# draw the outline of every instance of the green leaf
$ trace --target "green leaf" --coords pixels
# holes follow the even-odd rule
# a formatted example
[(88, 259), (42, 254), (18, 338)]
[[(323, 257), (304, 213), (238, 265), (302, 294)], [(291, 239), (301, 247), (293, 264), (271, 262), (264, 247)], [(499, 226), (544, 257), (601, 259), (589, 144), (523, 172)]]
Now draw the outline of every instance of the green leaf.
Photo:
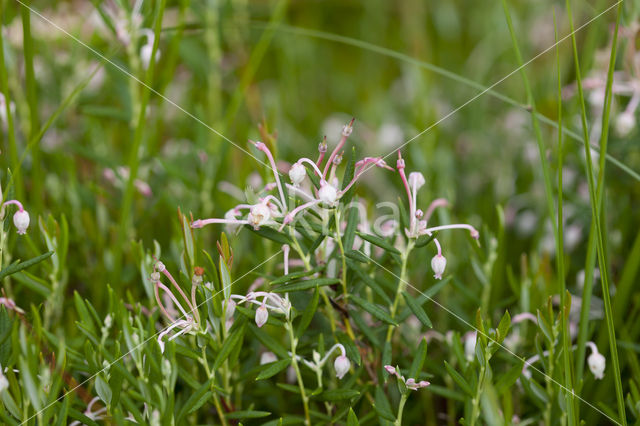
[(402, 294), (408, 306), (421, 323), (425, 326), (429, 328), (434, 328), (431, 321), (426, 313), (423, 309), (416, 301), (413, 297), (406, 292), (403, 291)]
[(409, 378), (413, 378), (417, 379), (421, 370), (422, 370), (427, 354), (427, 342), (425, 338), (423, 338), (420, 343), (418, 347), (416, 352), (408, 374)]
[(283, 285), (272, 290), (272, 292), (277, 293), (283, 293), (299, 291), (307, 290), (312, 288), (332, 285), (340, 283), (340, 280), (336, 278), (317, 278), (315, 279), (303, 280)]
[(256, 379), (257, 380), (261, 380), (270, 378), (277, 374), (289, 366), (291, 362), (291, 359), (285, 359), (274, 362), (265, 365), (266, 368), (260, 372)]
[(247, 225), (244, 227), (252, 232), (257, 234), (262, 237), (276, 242), (280, 244), (291, 244), (291, 241), (287, 235), (276, 230), (272, 228), (266, 227), (262, 227), (256, 230), (253, 226)]
[(502, 318), (498, 326), (497, 330), (498, 334), (497, 339), (498, 343), (502, 343), (506, 337), (509, 331), (511, 324), (511, 319), (508, 311), (505, 311), (505, 313)]
[(53, 250), (23, 262), (15, 262), (1, 270), (0, 271), (0, 280), (4, 279), (4, 278), (22, 270), (39, 263), (48, 258), (52, 256), (56, 252)]
[(400, 252), (392, 245), (384, 239), (373, 235), (360, 232), (356, 232), (358, 236), (376, 246), (382, 248), (387, 251), (396, 254), (400, 254)]
[[(355, 162), (356, 154), (355, 147), (352, 147), (352, 152), (350, 156), (350, 160), (347, 164), (343, 177), (342, 184), (342, 188), (344, 188), (350, 183), (354, 176), (355, 170)], [(341, 202), (346, 205), (350, 202), (353, 196), (355, 189), (355, 184), (341, 197)]]
[(262, 411), (257, 411), (247, 410), (245, 411), (236, 411), (225, 414), (225, 417), (229, 419), (249, 419), (266, 417), (272, 414), (270, 412)]
[(225, 300), (228, 300), (231, 294), (232, 280), (231, 282), (230, 273), (228, 267), (223, 257), (221, 255), (219, 258), (219, 263), (220, 279)]
[(379, 306), (371, 303), (355, 295), (351, 295), (350, 298), (353, 302), (361, 308), (368, 312), (373, 316), (378, 319), (390, 325), (397, 326), (397, 324), (385, 310)]
[(95, 384), (96, 391), (101, 400), (106, 404), (111, 404), (112, 394), (111, 389), (107, 383), (102, 377), (98, 376), (96, 379)]
[(213, 365), (213, 370), (216, 370), (220, 368), (224, 362), (229, 356), (235, 347), (241, 344), (244, 336), (246, 323), (244, 323), (228, 336), (225, 340), (220, 351), (217, 356)]
[(452, 367), (450, 365), (447, 361), (444, 361), (445, 367), (447, 371), (452, 378), (465, 393), (471, 397), (475, 397), (474, 393), (471, 387), (465, 379)]
[(20, 374), (22, 378), (24, 389), (30, 401), (34, 408), (38, 411), (42, 408), (42, 400), (40, 399), (40, 395), (38, 391), (40, 387), (36, 385), (28, 363), (24, 358), (20, 357), (19, 361), (20, 369)]
[[(348, 205), (345, 209), (345, 212), (347, 208), (348, 210), (347, 220), (345, 230), (343, 236), (343, 244), (347, 252), (351, 251), (354, 242), (356, 229), (359, 222), (359, 211), (360, 213), (359, 205), (356, 201), (356, 204)], [(347, 203), (350, 201), (346, 201), (343, 196), (342, 203)]]
[(349, 408), (349, 412), (347, 418), (347, 426), (359, 426), (359, 422), (357, 417), (352, 408)]
[(333, 402), (340, 401), (350, 399), (359, 396), (360, 392), (356, 390), (352, 389), (334, 389), (330, 390), (324, 391), (312, 397), (320, 401)]
[(84, 301), (78, 293), (77, 291), (74, 291), (74, 302), (82, 325), (95, 336), (97, 335), (93, 320), (88, 310)]
[(538, 328), (541, 330), (548, 342), (553, 343), (554, 341), (553, 335), (550, 327), (548, 322), (547, 321), (540, 312), (538, 309), (537, 313), (538, 323)]
[(314, 293), (310, 302), (306, 307), (300, 320), (298, 323), (296, 331), (296, 335), (299, 339), (302, 336), (310, 324), (314, 316), (318, 306), (319, 300), (319, 288), (316, 287)]
[(437, 234), (437, 232), (435, 232), (430, 235), (423, 235), (417, 238), (415, 242), (415, 247), (418, 248), (424, 247), (433, 241)]
[(366, 255), (361, 252), (357, 250), (346, 250), (344, 255), (348, 258), (361, 263), (369, 263), (369, 259)]
[(495, 386), (496, 392), (500, 395), (509, 390), (510, 387), (515, 384), (517, 380), (522, 374), (523, 363), (524, 362), (520, 361), (504, 374), (496, 381)]
[(393, 422), (396, 420), (395, 416), (392, 411), (390, 404), (383, 390), (382, 386), (376, 387), (374, 408), (378, 415), (384, 419)]
[(278, 285), (287, 283), (291, 281), (297, 280), (304, 277), (312, 275), (324, 269), (324, 266), (320, 266), (309, 270), (305, 270), (293, 272), (282, 276), (270, 281), (270, 285)]
[(196, 391), (192, 393), (180, 410), (177, 419), (176, 424), (182, 424), (183, 417), (193, 412), (203, 405), (206, 401), (212, 394), (210, 390), (211, 385), (216, 378), (211, 378), (200, 386)]

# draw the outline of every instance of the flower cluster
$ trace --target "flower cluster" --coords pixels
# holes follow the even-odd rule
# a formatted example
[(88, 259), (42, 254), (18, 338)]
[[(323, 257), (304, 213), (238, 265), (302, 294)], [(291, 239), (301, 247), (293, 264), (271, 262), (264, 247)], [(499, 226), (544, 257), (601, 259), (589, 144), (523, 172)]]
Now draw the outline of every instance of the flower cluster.
[[(350, 182), (341, 189), (336, 172), (337, 166), (341, 163), (343, 154), (342, 150), (348, 138), (352, 133), (354, 119), (343, 127), (340, 141), (331, 153), (325, 164), (324, 160), (327, 149), (326, 140), (319, 145), (319, 158), (315, 161), (305, 157), (299, 158), (290, 168), (288, 174), (292, 184), (284, 184), (290, 194), (304, 201), (301, 205), (290, 209), (280, 178), (273, 155), (267, 145), (262, 142), (254, 142), (254, 146), (260, 151), (264, 152), (270, 164), (275, 181), (266, 185), (260, 192), (261, 196), (255, 204), (239, 204), (225, 213), (224, 218), (199, 219), (192, 222), (192, 228), (200, 228), (206, 225), (218, 223), (230, 225), (234, 227), (242, 225), (250, 225), (257, 229), (265, 225), (277, 226), (281, 230), (287, 225), (293, 222), (297, 216), (306, 210), (318, 207), (325, 208), (333, 208), (337, 206), (340, 200), (351, 188), (370, 165), (392, 170), (380, 157), (365, 157), (355, 163), (354, 175)], [(319, 182), (318, 186), (309, 185), (305, 189), (304, 185), (307, 175), (307, 170), (308, 166)], [(278, 189), (278, 196), (268, 193), (276, 188)]]
[[(472, 226), (468, 224), (455, 224), (432, 227), (428, 227), (428, 222), (436, 208), (450, 205), (446, 199), (439, 198), (432, 201), (425, 212), (417, 208), (418, 190), (427, 182), (421, 172), (411, 172), (407, 178), (404, 170), (406, 166), (399, 150), (398, 152), (397, 168), (406, 191), (409, 205), (409, 228), (405, 229), (405, 233), (408, 238), (414, 240), (424, 235), (432, 236), (434, 232), (449, 229), (468, 229), (472, 238), (479, 239), (479, 232)], [(442, 249), (440, 243), (437, 238), (432, 238), (437, 248), (437, 254), (431, 259), (431, 265), (435, 279), (441, 279), (447, 263), (446, 259), (442, 254)]]
[(430, 382), (426, 381), (422, 381), (418, 382), (413, 378), (405, 379), (406, 378), (399, 373), (399, 367), (394, 367), (390, 365), (385, 365), (384, 367), (387, 372), (391, 375), (395, 375), (399, 381), (401, 381), (405, 385), (407, 389), (412, 390), (417, 390), (429, 386)]

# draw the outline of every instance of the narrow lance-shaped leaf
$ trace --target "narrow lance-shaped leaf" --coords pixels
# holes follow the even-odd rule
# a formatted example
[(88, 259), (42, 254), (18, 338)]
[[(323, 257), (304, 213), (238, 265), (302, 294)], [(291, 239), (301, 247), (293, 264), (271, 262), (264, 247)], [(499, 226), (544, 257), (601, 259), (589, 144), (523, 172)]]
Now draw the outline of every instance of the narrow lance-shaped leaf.
[(16, 262), (8, 266), (0, 271), (0, 280), (15, 273), (34, 265), (52, 256), (55, 252), (54, 250), (50, 250), (50, 251), (38, 256), (23, 262)]
[(425, 326), (429, 328), (434, 328), (431, 321), (426, 313), (423, 309), (416, 301), (413, 297), (406, 292), (401, 292), (408, 306), (421, 323)]
[(397, 324), (385, 310), (379, 306), (371, 303), (366, 300), (359, 297), (355, 295), (351, 295), (350, 298), (353, 302), (361, 308), (368, 312), (376, 318), (390, 325), (396, 326)]

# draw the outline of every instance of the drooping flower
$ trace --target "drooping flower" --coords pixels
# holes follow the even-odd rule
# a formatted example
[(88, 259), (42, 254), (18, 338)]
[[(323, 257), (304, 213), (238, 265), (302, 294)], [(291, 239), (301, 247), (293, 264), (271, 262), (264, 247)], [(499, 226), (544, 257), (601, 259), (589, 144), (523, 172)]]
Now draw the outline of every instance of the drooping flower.
[(432, 258), (431, 262), (431, 266), (434, 273), (434, 278), (438, 279), (442, 279), (442, 275), (444, 272), (446, 265), (447, 262), (445, 257), (441, 254), (437, 254)]
[(260, 328), (267, 322), (268, 318), (268, 311), (264, 303), (260, 305), (256, 311), (255, 315), (255, 319), (256, 325)]
[(24, 209), (22, 204), (17, 200), (10, 200), (3, 203), (2, 208), (3, 211), (6, 205), (13, 204), (18, 207), (18, 211), (15, 212), (13, 216), (13, 222), (18, 234), (22, 235), (26, 234), (26, 231), (30, 223), (30, 217), (28, 212)]
[(595, 343), (591, 342), (587, 342), (592, 352), (587, 359), (587, 362), (590, 370), (593, 374), (595, 378), (599, 380), (604, 378), (604, 372), (606, 365), (606, 358), (601, 354), (599, 352)]
[(349, 359), (343, 354), (336, 358), (334, 365), (336, 376), (338, 379), (342, 379), (344, 376), (349, 370), (351, 365)]

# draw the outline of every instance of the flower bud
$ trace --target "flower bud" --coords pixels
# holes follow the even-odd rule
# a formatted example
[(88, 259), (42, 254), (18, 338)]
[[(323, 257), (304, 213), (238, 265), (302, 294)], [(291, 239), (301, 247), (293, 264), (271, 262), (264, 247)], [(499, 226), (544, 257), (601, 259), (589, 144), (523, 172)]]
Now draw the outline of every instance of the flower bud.
[(438, 279), (442, 279), (442, 275), (444, 272), (446, 265), (446, 258), (440, 254), (438, 254), (432, 258), (431, 262), (431, 266), (434, 273), (434, 278)]
[(348, 371), (349, 371), (350, 367), (350, 362), (348, 358), (344, 355), (340, 355), (335, 361), (334, 363), (334, 367), (336, 372), (336, 377), (340, 378), (341, 380)]
[(324, 182), (318, 192), (318, 196), (321, 201), (325, 204), (332, 206), (336, 204), (337, 198), (337, 189), (328, 183)]
[(384, 367), (387, 372), (392, 375), (396, 375), (397, 373), (396, 368), (390, 365), (385, 365)]
[(294, 186), (300, 185), (304, 180), (306, 176), (306, 169), (302, 164), (298, 163), (294, 163), (291, 167), (289, 171), (289, 176)]
[(267, 322), (268, 318), (268, 311), (264, 303), (256, 310), (255, 319), (256, 324), (259, 328), (261, 327)]
[(30, 218), (28, 212), (25, 210), (19, 210), (13, 215), (13, 220), (14, 224), (17, 229), (18, 234), (25, 235), (30, 222)]
[(411, 172), (408, 177), (408, 182), (411, 187), (415, 187), (416, 189), (420, 189), (425, 183), (426, 182), (424, 177), (422, 173), (418, 172)]
[(272, 352), (267, 351), (262, 353), (260, 359), (260, 365), (268, 364), (277, 361), (277, 359), (276, 355)]
[(229, 299), (227, 302), (225, 317), (226, 320), (230, 320), (233, 316), (236, 308), (236, 303), (233, 299)]
[(417, 390), (424, 387), (428, 386), (430, 383), (426, 381), (424, 381), (416, 382), (414, 378), (409, 378), (405, 383), (408, 389), (413, 390)]
[(606, 358), (602, 355), (595, 348), (587, 359), (588, 365), (591, 371), (596, 379), (602, 379), (604, 376), (604, 372), (606, 365)]
[(251, 207), (248, 217), (249, 222), (257, 229), (264, 224), (269, 220), (271, 215), (271, 211), (269, 207), (264, 203), (260, 203)]

